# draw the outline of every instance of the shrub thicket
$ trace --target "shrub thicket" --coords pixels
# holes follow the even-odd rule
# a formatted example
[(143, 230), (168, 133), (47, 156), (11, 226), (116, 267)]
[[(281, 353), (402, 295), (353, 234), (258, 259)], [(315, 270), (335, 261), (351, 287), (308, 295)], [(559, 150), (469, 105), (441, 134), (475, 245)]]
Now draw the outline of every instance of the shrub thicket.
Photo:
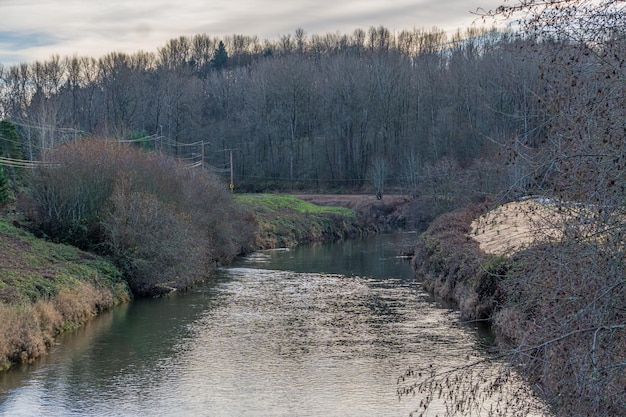
[(246, 215), (238, 207), (224, 185), (207, 171), (185, 169), (170, 158), (146, 152), (111, 141), (91, 139), (64, 144), (44, 156), (52, 165), (40, 168), (33, 174), (29, 212), (39, 233), (53, 240), (110, 255), (124, 272), (134, 292), (144, 294), (184, 287), (206, 274), (208, 267), (216, 262), (228, 259), (245, 249), (252, 230)]
[(605, 239), (579, 242), (564, 241), (536, 246), (514, 255), (515, 262), (524, 265), (523, 269), (510, 271), (500, 284), (507, 295), (506, 304), (495, 316), (496, 329), (509, 338), (507, 345), (513, 353), (513, 362), (519, 365), (531, 384), (542, 387), (544, 398), (558, 411), (557, 415), (623, 415), (626, 410), (626, 323), (626, 284), (623, 271), (624, 260), (623, 243)]

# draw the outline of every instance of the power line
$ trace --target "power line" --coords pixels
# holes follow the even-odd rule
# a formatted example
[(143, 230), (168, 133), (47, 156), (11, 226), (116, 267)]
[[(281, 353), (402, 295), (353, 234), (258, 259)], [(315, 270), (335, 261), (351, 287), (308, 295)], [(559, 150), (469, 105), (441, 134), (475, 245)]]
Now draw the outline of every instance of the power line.
[(0, 157), (0, 165), (5, 166), (12, 167), (33, 169), (39, 167), (44, 167), (57, 166), (60, 164), (55, 163), (40, 161), (34, 161), (18, 159), (10, 158)]
[[(171, 158), (179, 162), (182, 169), (191, 169), (200, 167), (208, 169), (216, 173), (225, 173), (232, 172), (232, 166), (228, 168), (219, 168), (206, 164), (205, 159), (205, 153), (208, 151), (213, 153), (233, 151), (233, 149), (217, 149), (211, 146), (211, 143), (207, 141), (198, 141), (190, 143), (181, 143), (166, 136), (157, 134), (153, 134), (131, 139), (115, 139), (116, 142), (124, 144), (138, 144), (150, 142), (154, 143), (155, 151), (161, 152), (165, 146), (169, 149), (176, 148), (190, 148), (195, 147), (200, 148), (201, 153), (193, 153), (186, 157), (178, 157), (174, 155), (167, 155)], [(56, 126), (43, 124), (39, 125), (19, 119), (11, 122), (22, 129), (30, 129), (38, 131), (44, 131), (53, 132), (53, 135), (60, 134), (66, 138), (51, 141), (61, 143), (67, 141), (67, 135), (70, 134), (75, 138), (88, 136), (85, 132), (78, 129), (70, 128), (61, 128)], [(0, 157), (0, 166), (4, 166), (22, 168), (33, 169), (37, 167), (52, 166), (58, 166), (59, 164), (41, 161), (17, 159)], [(47, 149), (40, 147), (35, 144), (29, 144), (30, 149), (37, 149), (41, 151)], [(0, 140), (9, 140), (1, 136)]]
[(155, 141), (159, 138), (158, 137), (157, 135), (151, 135), (149, 136), (145, 136), (140, 138), (132, 139), (118, 139), (119, 144), (120, 143), (137, 143), (142, 142), (140, 143), (151, 141)]

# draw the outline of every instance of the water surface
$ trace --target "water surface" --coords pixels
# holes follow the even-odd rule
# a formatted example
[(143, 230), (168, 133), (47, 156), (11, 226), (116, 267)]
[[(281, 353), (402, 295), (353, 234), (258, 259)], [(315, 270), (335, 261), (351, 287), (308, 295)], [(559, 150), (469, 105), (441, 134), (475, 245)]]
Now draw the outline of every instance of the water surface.
[(455, 310), (436, 301), (420, 289), (407, 260), (396, 257), (398, 244), (415, 239), (414, 235), (396, 234), (349, 242), (303, 247), (292, 250), (262, 251), (237, 261), (233, 266), (218, 271), (216, 278), (186, 293), (162, 299), (139, 300), (106, 313), (75, 333), (63, 337), (47, 356), (37, 363), (0, 374), (0, 416), (67, 416), (406, 416), (417, 407), (415, 398), (397, 398), (397, 380), (409, 366), (452, 366), (482, 355), (490, 340), (471, 326), (460, 326)]

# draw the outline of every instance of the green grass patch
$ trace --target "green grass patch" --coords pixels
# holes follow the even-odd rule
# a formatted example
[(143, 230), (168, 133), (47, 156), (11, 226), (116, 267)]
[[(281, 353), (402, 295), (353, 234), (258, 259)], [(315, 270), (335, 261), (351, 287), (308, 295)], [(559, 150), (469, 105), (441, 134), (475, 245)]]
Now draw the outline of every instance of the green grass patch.
[(23, 229), (17, 228), (10, 222), (0, 218), (0, 371), (8, 369), (12, 364), (30, 362), (45, 353), (59, 333), (77, 328), (103, 310), (129, 300), (131, 296), (130, 291), (119, 270), (105, 259), (67, 245), (51, 243), (38, 238)]
[(271, 211), (277, 211), (287, 209), (301, 213), (318, 214), (335, 214), (349, 217), (355, 215), (354, 210), (342, 207), (324, 206), (319, 206), (301, 199), (294, 196), (281, 194), (243, 194), (237, 196), (237, 200), (253, 208), (257, 207), (261, 207)]
[(0, 290), (0, 301), (11, 304), (32, 302), (49, 299), (59, 293), (62, 288), (72, 288), (80, 283), (86, 283), (98, 288), (105, 288), (112, 291), (114, 298), (127, 299), (129, 294), (119, 270), (106, 260), (68, 245), (51, 243), (38, 238), (22, 229), (18, 229), (5, 220), (0, 220)]
[(316, 241), (331, 240), (360, 235), (368, 232), (354, 210), (342, 207), (326, 206), (319, 206), (291, 195), (273, 194), (244, 194), (237, 196), (237, 201), (250, 208), (254, 215), (258, 229), (256, 243), (257, 248), (290, 247), (303, 243)]

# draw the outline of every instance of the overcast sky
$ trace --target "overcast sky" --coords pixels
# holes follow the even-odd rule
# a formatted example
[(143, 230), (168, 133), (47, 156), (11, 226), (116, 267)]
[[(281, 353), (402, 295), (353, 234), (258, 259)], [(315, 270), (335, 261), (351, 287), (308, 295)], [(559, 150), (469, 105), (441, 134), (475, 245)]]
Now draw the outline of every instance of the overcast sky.
[(154, 52), (174, 37), (204, 33), (219, 37), (232, 34), (255, 35), (262, 39), (276, 39), (284, 35), (293, 34), (299, 26), (308, 34), (324, 34), (329, 32), (352, 33), (354, 29), (382, 25), (391, 31), (418, 28), (430, 29), (435, 26), (450, 32), (469, 27), (474, 21), (481, 27), (483, 22), (470, 12), (480, 7), (490, 9), (502, 4), (502, 0), (203, 0), (0, 0), (0, 63), (6, 65), (47, 59), (55, 53), (61, 56), (84, 55), (97, 58), (112, 51), (132, 53), (140, 50)]

